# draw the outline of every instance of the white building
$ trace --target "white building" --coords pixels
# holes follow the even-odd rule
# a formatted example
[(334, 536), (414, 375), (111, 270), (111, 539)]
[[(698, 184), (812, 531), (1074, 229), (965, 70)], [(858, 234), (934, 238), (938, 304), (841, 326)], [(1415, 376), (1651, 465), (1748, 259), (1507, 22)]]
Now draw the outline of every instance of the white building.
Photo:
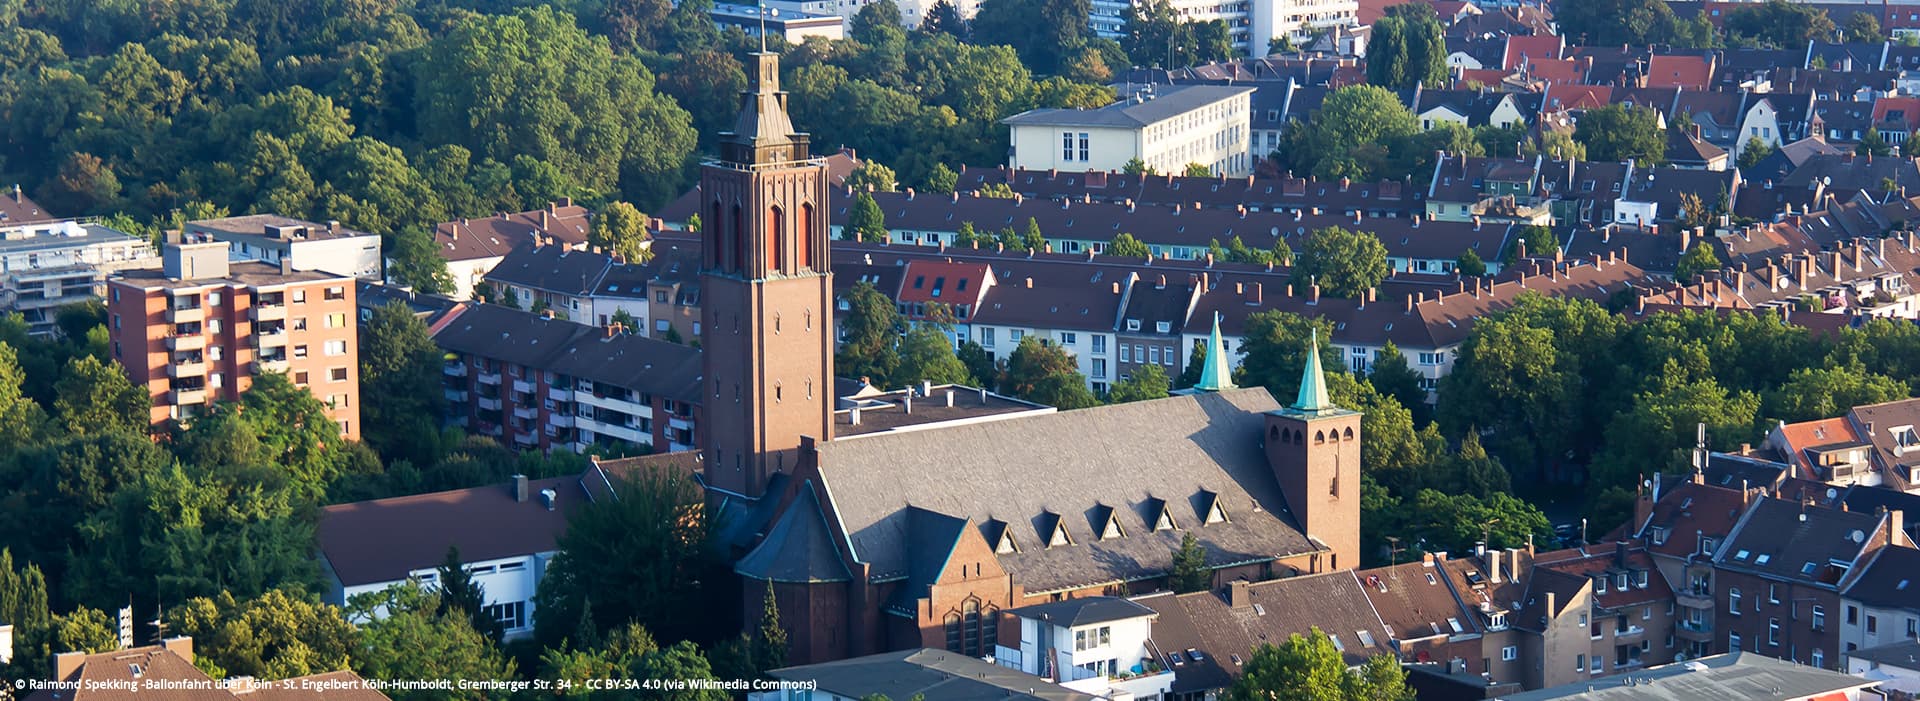
[(1251, 174), (1255, 160), (1250, 153), (1249, 130), (1252, 87), (1194, 85), (1159, 88), (1159, 92), (1143, 91), (1128, 99), (1096, 109), (1034, 109), (1002, 120), (1011, 130), (1012, 149), (1009, 166), (1034, 170), (1100, 171), (1119, 172), (1134, 158), (1160, 173), (1180, 173), (1192, 163), (1204, 164), (1216, 175), (1239, 177)]
[(533, 480), (518, 475), (507, 484), (342, 504), (322, 508), (318, 527), (319, 557), (330, 605), (343, 606), (356, 595), (379, 592), (411, 580), (436, 587), (439, 569), (451, 547), (458, 548), (463, 565), (484, 592), (487, 607), (510, 639), (531, 634), (535, 612), (534, 595), (566, 527), (569, 515), (596, 499), (613, 498), (607, 475), (596, 465), (580, 475)]
[(284, 259), (289, 260), (294, 271), (317, 271), (351, 277), (379, 279), (382, 271), (381, 240), (379, 235), (342, 228), (337, 220), (319, 224), (273, 214), (257, 214), (185, 223), (185, 233), (203, 235), (214, 241), (229, 242), (230, 259), (234, 261), (257, 261), (277, 265)]
[(97, 224), (83, 224), (72, 220), (13, 224), (0, 223), (0, 311), (21, 313), (33, 334), (49, 333), (54, 329), (55, 311), (62, 306), (99, 299), (104, 292), (105, 280), (113, 273), (126, 269), (159, 267), (150, 241)]
[(780, 37), (790, 44), (800, 44), (810, 37), (819, 37), (831, 41), (845, 38), (847, 21), (851, 15), (844, 16), (835, 12), (838, 8), (830, 2), (769, 2), (762, 6), (748, 4), (716, 3), (710, 13), (716, 24), (722, 27), (739, 27), (749, 36), (758, 36), (763, 26), (768, 35)]
[(1342, 27), (1351, 27), (1357, 24), (1358, 0), (1253, 0), (1248, 35), (1250, 44), (1248, 48), (1256, 57), (1266, 56), (1267, 40), (1284, 36), (1297, 45), (1307, 45), (1316, 35)]
[(1879, 690), (1905, 693), (1910, 696), (1920, 696), (1920, 643), (1913, 639), (1908, 639), (1898, 642), (1854, 651), (1846, 654), (1846, 672), (1857, 677), (1880, 682)]
[(1019, 623), (1019, 648), (996, 645), (996, 661), (1003, 666), (1054, 681), (1068, 688), (1107, 698), (1157, 698), (1171, 690), (1174, 674), (1160, 665), (1148, 644), (1157, 611), (1130, 600), (1111, 597), (1089, 597), (1039, 604), (1005, 612)]

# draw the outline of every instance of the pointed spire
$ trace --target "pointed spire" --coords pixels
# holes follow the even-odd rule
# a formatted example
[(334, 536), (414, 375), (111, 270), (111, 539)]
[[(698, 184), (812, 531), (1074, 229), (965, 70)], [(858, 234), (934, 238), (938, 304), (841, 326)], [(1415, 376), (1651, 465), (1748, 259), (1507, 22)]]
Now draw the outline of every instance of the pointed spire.
[(1312, 331), (1307, 360), (1303, 369), (1303, 375), (1298, 395), (1292, 409), (1305, 412), (1317, 412), (1335, 409), (1328, 396), (1323, 370), (1318, 350), (1317, 328)]
[(1194, 386), (1197, 390), (1215, 392), (1236, 388), (1231, 379), (1230, 361), (1225, 351), (1220, 329), (1220, 313), (1214, 312), (1212, 330), (1206, 347), (1201, 376)]

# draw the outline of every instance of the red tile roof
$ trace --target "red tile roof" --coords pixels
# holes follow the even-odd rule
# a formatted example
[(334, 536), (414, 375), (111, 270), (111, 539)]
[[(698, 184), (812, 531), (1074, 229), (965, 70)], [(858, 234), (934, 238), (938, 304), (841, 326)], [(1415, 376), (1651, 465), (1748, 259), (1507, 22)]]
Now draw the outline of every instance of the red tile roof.
[(1712, 63), (1709, 58), (1702, 56), (1674, 55), (1654, 55), (1649, 60), (1646, 76), (1646, 87), (1681, 87), (1693, 89), (1705, 89), (1712, 77)]
[(1510, 71), (1520, 68), (1524, 62), (1538, 64), (1541, 60), (1556, 60), (1561, 58), (1564, 45), (1563, 37), (1552, 35), (1515, 35), (1508, 37), (1503, 57), (1503, 68)]

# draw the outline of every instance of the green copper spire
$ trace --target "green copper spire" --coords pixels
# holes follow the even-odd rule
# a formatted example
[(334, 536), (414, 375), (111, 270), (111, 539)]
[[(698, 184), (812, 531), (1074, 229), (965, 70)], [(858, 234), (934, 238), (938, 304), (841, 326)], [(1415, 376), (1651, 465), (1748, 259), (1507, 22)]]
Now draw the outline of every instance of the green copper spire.
[(1213, 327), (1206, 347), (1201, 376), (1194, 386), (1196, 390), (1216, 392), (1236, 388), (1231, 379), (1230, 361), (1225, 350), (1220, 331), (1220, 315), (1216, 312), (1213, 319)]
[(1316, 412), (1332, 410), (1336, 408), (1329, 399), (1318, 349), (1317, 329), (1313, 329), (1308, 354), (1297, 399), (1291, 408), (1302, 412)]

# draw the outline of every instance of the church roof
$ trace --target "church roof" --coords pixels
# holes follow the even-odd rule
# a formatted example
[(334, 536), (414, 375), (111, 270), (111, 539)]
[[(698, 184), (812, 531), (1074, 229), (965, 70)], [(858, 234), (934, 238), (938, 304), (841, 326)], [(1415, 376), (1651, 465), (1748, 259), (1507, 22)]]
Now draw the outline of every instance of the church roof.
[[(1295, 523), (1259, 444), (1265, 413), (1279, 405), (1263, 387), (1138, 402), (1010, 420), (829, 442), (818, 446), (821, 480), (857, 559), (870, 564), (876, 582), (912, 578), (917, 551), (928, 546), (923, 510), (1007, 533), (1016, 551), (999, 554), (1000, 564), (1032, 593), (1164, 575), (1185, 532), (1196, 534), (1212, 566), (1261, 561), (1320, 551)], [(1153, 530), (1162, 506), (1178, 530)], [(1107, 516), (1115, 518), (1120, 532), (1102, 539)], [(1056, 526), (1065, 528), (1067, 542), (1049, 547)], [(1226, 518), (1209, 523), (1207, 515), (1217, 503)], [(997, 544), (999, 533), (983, 533), (990, 544)]]
[(1307, 360), (1303, 367), (1303, 376), (1296, 400), (1290, 408), (1298, 411), (1316, 413), (1325, 412), (1336, 408), (1329, 398), (1319, 355), (1317, 329), (1312, 332)]
[(735, 571), (743, 576), (764, 581), (804, 583), (849, 581), (850, 575), (835, 551), (829, 527), (809, 484), (802, 483), (794, 501), (774, 524), (763, 541), (736, 564)]

